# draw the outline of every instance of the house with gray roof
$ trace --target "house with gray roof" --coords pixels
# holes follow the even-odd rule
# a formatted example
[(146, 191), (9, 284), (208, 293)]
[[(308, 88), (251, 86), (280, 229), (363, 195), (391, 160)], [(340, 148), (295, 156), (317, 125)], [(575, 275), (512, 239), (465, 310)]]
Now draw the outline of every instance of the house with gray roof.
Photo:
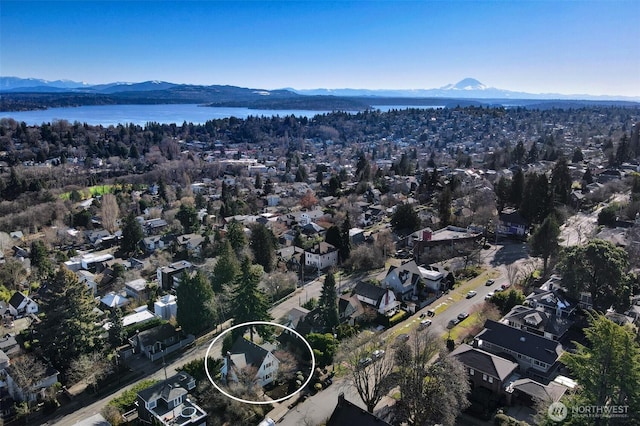
[(31, 314), (37, 314), (39, 309), (38, 304), (34, 300), (20, 292), (15, 292), (8, 302), (8, 307), (9, 313), (15, 317), (20, 317)]
[(554, 313), (549, 313), (546, 311), (533, 308), (528, 306), (516, 305), (502, 318), (501, 322), (503, 323), (555, 341), (559, 341), (562, 337), (569, 329), (574, 322), (573, 320), (566, 317), (559, 316)]
[(167, 426), (206, 425), (207, 413), (189, 398), (189, 392), (196, 387), (195, 379), (185, 372), (181, 372), (176, 375), (156, 384), (137, 393), (137, 405), (138, 417), (143, 424), (156, 424)]
[(546, 378), (557, 368), (560, 357), (564, 351), (561, 344), (557, 342), (538, 335), (491, 320), (487, 320), (484, 325), (484, 329), (474, 338), (474, 347), (504, 357), (510, 357), (519, 364), (522, 371), (528, 376)]
[(396, 300), (394, 292), (389, 288), (379, 287), (366, 282), (359, 282), (355, 287), (353, 293), (359, 301), (376, 309), (379, 314), (386, 315), (393, 314), (399, 308), (400, 302)]
[(238, 382), (238, 375), (242, 370), (251, 373), (251, 370), (255, 370), (255, 382), (260, 386), (264, 386), (272, 382), (276, 379), (280, 361), (272, 353), (274, 348), (266, 347), (266, 345), (261, 346), (254, 343), (241, 336), (235, 341), (230, 350), (223, 359), (223, 364), (220, 370), (223, 381), (228, 382)]
[(504, 387), (511, 375), (518, 370), (519, 366), (516, 362), (506, 359), (481, 349), (470, 346), (466, 344), (462, 344), (449, 354), (464, 365), (470, 380), (474, 388), (481, 387), (488, 389), (491, 393), (497, 397), (495, 401), (499, 401), (501, 397), (506, 397), (504, 394)]
[(306, 267), (310, 268), (312, 267), (321, 270), (337, 265), (338, 261), (338, 249), (331, 244), (324, 242), (320, 242), (305, 250), (304, 257)]
[(382, 283), (383, 285), (392, 289), (395, 293), (398, 299), (409, 300), (418, 294), (419, 288), (427, 289), (431, 292), (439, 292), (441, 289), (441, 283), (444, 276), (441, 272), (418, 266), (414, 259), (397, 267), (392, 265), (389, 269)]

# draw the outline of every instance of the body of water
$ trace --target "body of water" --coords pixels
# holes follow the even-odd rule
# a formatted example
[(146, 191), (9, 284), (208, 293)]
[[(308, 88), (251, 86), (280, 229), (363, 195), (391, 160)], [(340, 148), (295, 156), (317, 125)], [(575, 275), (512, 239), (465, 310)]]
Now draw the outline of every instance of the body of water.
[[(235, 117), (243, 119), (249, 116), (288, 116), (293, 115), (297, 117), (302, 116), (310, 118), (318, 114), (324, 114), (332, 111), (296, 110), (265, 110), (236, 107), (206, 107), (195, 104), (159, 104), (155, 105), (108, 105), (53, 108), (42, 110), (11, 112), (0, 112), (0, 118), (11, 118), (19, 122), (24, 122), (28, 125), (38, 125), (58, 120), (66, 120), (71, 123), (76, 122), (106, 126), (131, 123), (143, 126), (150, 122), (181, 125), (185, 122), (196, 124), (202, 124), (209, 120), (222, 118)], [(425, 106), (385, 105), (371, 107), (383, 111), (392, 109), (423, 108), (442, 108), (442, 106)]]
[(11, 112), (0, 112), (0, 118), (11, 118), (20, 122), (24, 121), (28, 125), (36, 125), (57, 120), (66, 120), (72, 123), (76, 121), (93, 125), (101, 125), (105, 126), (131, 123), (143, 126), (150, 121), (165, 124), (175, 123), (180, 126), (185, 122), (196, 124), (203, 124), (208, 120), (231, 117), (244, 118), (251, 116), (303, 116), (311, 118), (317, 114), (323, 114), (331, 111), (289, 110), (265, 110), (234, 107), (206, 107), (195, 104), (159, 104), (157, 105), (108, 105), (53, 108), (42, 110)]

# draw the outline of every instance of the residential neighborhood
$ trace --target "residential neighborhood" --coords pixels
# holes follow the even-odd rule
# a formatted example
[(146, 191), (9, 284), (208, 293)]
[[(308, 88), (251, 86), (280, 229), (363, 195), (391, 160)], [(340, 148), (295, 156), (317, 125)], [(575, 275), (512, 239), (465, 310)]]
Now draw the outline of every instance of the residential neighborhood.
[[(518, 421), (534, 424), (552, 403), (562, 403), (571, 411), (578, 400), (594, 406), (629, 406), (629, 424), (640, 418), (640, 379), (637, 361), (640, 318), (640, 114), (638, 109), (611, 106), (549, 110), (469, 107), (333, 113), (309, 118), (286, 117), (214, 120), (205, 125), (92, 126), (59, 121), (31, 127), (11, 120), (0, 120), (0, 225), (1, 261), (0, 417), (9, 424), (67, 424), (87, 406), (102, 405), (85, 418), (100, 414), (107, 424), (257, 424), (267, 421), (295, 424), (315, 399), (330, 398), (331, 409), (316, 424), (343, 424), (344, 419), (363, 418), (363, 424), (469, 424), (468, 419), (501, 424)], [(587, 364), (603, 354), (605, 333), (616, 352), (605, 367), (616, 376), (608, 383), (587, 381)], [(210, 380), (256, 402), (247, 404), (218, 397)], [(438, 395), (422, 383), (427, 375), (452, 391)], [(274, 327), (249, 327), (240, 334), (227, 329), (252, 321), (274, 323)], [(611, 396), (601, 399), (592, 390), (603, 385)], [(440, 407), (425, 414), (419, 405)], [(203, 352), (220, 335), (207, 358)], [(338, 393), (337, 381), (352, 392)], [(416, 383), (410, 371), (423, 374)]]

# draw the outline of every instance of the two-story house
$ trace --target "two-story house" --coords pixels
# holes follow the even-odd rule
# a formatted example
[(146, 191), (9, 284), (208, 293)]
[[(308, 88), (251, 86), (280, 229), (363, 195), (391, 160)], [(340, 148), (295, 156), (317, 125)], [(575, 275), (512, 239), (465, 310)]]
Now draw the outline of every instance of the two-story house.
[(436, 294), (440, 289), (443, 276), (442, 272), (427, 269), (417, 265), (414, 259), (399, 266), (390, 266), (386, 276), (382, 282), (383, 285), (392, 289), (398, 299), (409, 300), (413, 297), (418, 295), (420, 290), (427, 289)]
[(10, 365), (5, 369), (7, 389), (9, 393), (14, 400), (28, 402), (40, 401), (44, 399), (46, 395), (46, 391), (58, 381), (58, 376), (59, 372), (51, 366), (47, 366), (41, 369), (37, 369), (37, 377), (31, 377), (25, 376), (23, 372), (17, 370), (15, 365)]
[(481, 387), (489, 390), (496, 404), (507, 398), (503, 391), (509, 379), (518, 369), (519, 365), (515, 362), (511, 361), (478, 348), (475, 348), (466, 344), (462, 344), (451, 352), (450, 356), (454, 357), (464, 365), (473, 389), (477, 389)]
[(20, 292), (15, 292), (8, 302), (8, 310), (11, 315), (15, 317), (20, 317), (31, 314), (37, 314), (39, 310), (38, 304), (34, 300)]
[(308, 268), (314, 268), (318, 270), (322, 270), (338, 264), (338, 249), (331, 244), (325, 242), (321, 242), (305, 250), (304, 256), (305, 266)]
[(222, 379), (226, 383), (237, 382), (242, 370), (246, 373), (251, 374), (255, 374), (255, 382), (260, 386), (264, 386), (274, 381), (277, 375), (280, 362), (272, 353), (272, 349), (257, 345), (241, 336), (235, 341), (230, 350), (223, 359), (223, 364), (220, 370)]
[(163, 290), (168, 290), (178, 287), (180, 283), (184, 273), (188, 273), (194, 267), (191, 263), (185, 260), (182, 260), (157, 269), (157, 279), (159, 284)]
[(190, 425), (206, 425), (207, 413), (188, 397), (188, 392), (196, 387), (195, 379), (187, 373), (181, 372), (176, 375), (156, 384), (137, 393), (137, 405), (138, 417), (143, 424), (156, 424), (164, 426), (178, 425), (183, 426)]
[(516, 328), (528, 331), (533, 334), (539, 335), (552, 340), (558, 341), (567, 332), (574, 321), (543, 310), (536, 309), (528, 306), (516, 305), (502, 318), (501, 322)]
[(484, 325), (484, 329), (474, 338), (474, 347), (481, 349), (500, 356), (507, 355), (512, 357), (520, 365), (521, 371), (529, 377), (547, 379), (558, 366), (559, 359), (563, 352), (562, 344), (538, 335), (491, 320), (487, 320)]
[(522, 217), (518, 211), (512, 208), (510, 208), (502, 211), (499, 215), (497, 227), (497, 233), (500, 235), (522, 238), (526, 236), (529, 224), (527, 220)]
[(354, 294), (360, 302), (375, 308), (377, 312), (383, 315), (390, 315), (396, 312), (400, 305), (400, 302), (396, 300), (395, 294), (391, 289), (379, 287), (366, 282), (359, 282), (354, 289)]

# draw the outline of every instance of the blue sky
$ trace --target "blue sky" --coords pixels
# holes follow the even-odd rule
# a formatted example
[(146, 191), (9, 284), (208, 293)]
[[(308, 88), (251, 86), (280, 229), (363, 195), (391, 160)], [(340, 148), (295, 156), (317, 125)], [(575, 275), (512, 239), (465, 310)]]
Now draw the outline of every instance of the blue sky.
[(640, 96), (640, 0), (563, 1), (344, 1), (334, 2), (312, 1), (212, 1), (178, 2), (162, 1), (40, 2), (2, 0), (0, 7), (0, 75), (83, 81), (90, 83), (156, 80), (197, 84), (223, 84), (269, 89), (288, 87), (299, 88), (425, 89), (439, 87), (471, 76), (492, 87), (536, 93), (547, 93)]

